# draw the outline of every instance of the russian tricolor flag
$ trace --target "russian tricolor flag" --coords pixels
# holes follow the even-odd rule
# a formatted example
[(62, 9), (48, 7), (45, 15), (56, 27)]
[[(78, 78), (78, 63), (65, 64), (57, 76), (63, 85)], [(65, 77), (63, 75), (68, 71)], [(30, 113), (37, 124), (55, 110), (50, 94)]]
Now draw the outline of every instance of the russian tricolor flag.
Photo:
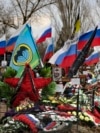
[(45, 41), (46, 39), (51, 37), (52, 35), (52, 30), (51, 26), (49, 26), (47, 27), (42, 29), (42, 30), (37, 40), (36, 39), (36, 44), (39, 44)]
[(5, 53), (6, 45), (6, 39), (5, 35), (1, 38), (0, 39), (0, 55), (3, 55)]
[(65, 44), (67, 45), (63, 47), (59, 50), (50, 58), (49, 63), (58, 65), (59, 66), (63, 68), (70, 67), (71, 67), (71, 66), (75, 60), (77, 56), (77, 42), (75, 42), (69, 45)]
[(86, 57), (84, 64), (85, 64), (89, 66), (90, 66), (98, 62), (99, 62), (100, 54), (100, 52), (96, 51), (94, 51), (87, 59)]
[[(91, 36), (93, 31), (94, 30), (91, 30), (83, 34), (79, 37), (79, 40), (77, 46), (78, 51), (81, 51)], [(96, 34), (91, 45), (91, 47), (98, 46), (100, 46), (100, 26), (99, 26), (96, 32)]]
[(7, 42), (6, 51), (8, 52), (12, 52), (14, 48), (16, 42), (18, 38), (19, 34), (14, 34), (14, 36), (13, 34)]
[(54, 46), (53, 41), (47, 46), (43, 60), (43, 62), (48, 62), (49, 59), (53, 56), (54, 52)]

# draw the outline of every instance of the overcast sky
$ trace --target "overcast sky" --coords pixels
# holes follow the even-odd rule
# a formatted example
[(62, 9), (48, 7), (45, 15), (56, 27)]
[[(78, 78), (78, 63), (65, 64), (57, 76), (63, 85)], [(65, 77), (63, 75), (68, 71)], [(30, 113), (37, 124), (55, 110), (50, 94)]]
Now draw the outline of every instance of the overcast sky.
[[(42, 28), (46, 26), (50, 23), (50, 19), (46, 17), (43, 16), (39, 22), (40, 23), (34, 22), (34, 24), (32, 24), (33, 29), (34, 33), (35, 38), (39, 32), (40, 32)], [(100, 23), (98, 15), (95, 14), (97, 14), (95, 10), (96, 10), (96, 5), (97, 7), (96, 3), (96, 0), (83, 0), (86, 1), (87, 5), (87, 7), (92, 7), (91, 8), (91, 18), (95, 18), (93, 20), (95, 24), (96, 22), (96, 24)], [(0, 0), (1, 1), (6, 3), (7, 6), (10, 0)], [(91, 6), (89, 6), (89, 5), (90, 5)], [(56, 12), (56, 11), (55, 10), (55, 12)], [(99, 12), (99, 11), (98, 10), (98, 12)], [(57, 15), (56, 16), (57, 18)]]

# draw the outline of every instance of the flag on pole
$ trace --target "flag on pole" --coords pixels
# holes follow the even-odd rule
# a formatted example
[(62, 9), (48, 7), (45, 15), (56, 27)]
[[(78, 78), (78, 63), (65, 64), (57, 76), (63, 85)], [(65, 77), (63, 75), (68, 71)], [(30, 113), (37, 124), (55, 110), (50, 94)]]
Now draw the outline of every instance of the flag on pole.
[(59, 50), (50, 58), (49, 63), (57, 65), (63, 68), (70, 67), (73, 63), (76, 58), (77, 54), (77, 41), (71, 44), (68, 43), (70, 42), (66, 42), (66, 44)]
[(85, 59), (84, 65), (85, 64), (89, 66), (93, 65), (94, 64), (99, 62), (100, 54), (100, 52), (98, 51), (93, 51), (95, 52), (91, 53), (91, 55)]
[(5, 34), (4, 36), (0, 38), (0, 55), (4, 55), (5, 54), (6, 44), (6, 39)]
[(37, 40), (36, 39), (36, 44), (39, 44), (45, 41), (46, 39), (51, 37), (52, 35), (52, 30), (51, 26), (46, 26), (48, 27), (43, 28)]
[[(54, 52), (54, 48), (53, 39), (50, 39), (49, 45), (47, 46), (44, 56), (43, 61), (44, 63), (49, 61), (49, 59), (53, 56)], [(52, 40), (52, 41), (51, 42), (51, 40)]]
[(34, 68), (40, 63), (40, 58), (39, 54), (37, 50), (37, 47), (33, 38), (31, 31), (31, 26), (30, 28), (28, 24), (26, 24), (26, 25), (22, 31), (19, 35), (19, 36), (15, 45), (11, 60), (10, 65), (13, 69), (17, 70), (18, 74), (17, 73), (17, 77), (20, 77), (24, 69), (23, 69), (26, 63), (30, 64), (31, 67)]
[(7, 41), (6, 48), (6, 52), (12, 52), (14, 49), (14, 47), (19, 36), (22, 30), (25, 28), (26, 24), (25, 24), (19, 28)]
[[(91, 36), (91, 35), (93, 31), (94, 30), (90, 30), (80, 36), (79, 39), (77, 46), (78, 51), (81, 51), (88, 41)], [(100, 26), (99, 26), (96, 32), (96, 34), (92, 42), (91, 47), (98, 46), (100, 46)]]
[(91, 36), (87, 43), (82, 50), (78, 55), (76, 59), (72, 65), (72, 66), (69, 71), (68, 76), (70, 78), (74, 77), (72, 76), (76, 74), (80, 66), (84, 63), (85, 59), (86, 58), (88, 53), (93, 40), (95, 37), (97, 29), (97, 27), (96, 27)]

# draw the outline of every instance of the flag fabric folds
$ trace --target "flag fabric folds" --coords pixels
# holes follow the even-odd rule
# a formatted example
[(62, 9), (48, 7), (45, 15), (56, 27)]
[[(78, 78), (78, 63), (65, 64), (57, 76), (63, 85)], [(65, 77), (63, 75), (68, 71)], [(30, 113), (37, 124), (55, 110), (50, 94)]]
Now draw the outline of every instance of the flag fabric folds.
[(89, 66), (90, 66), (94, 64), (99, 62), (100, 54), (100, 52), (96, 51), (94, 51), (90, 56), (86, 58), (84, 64), (85, 64)]
[(3, 55), (5, 53), (6, 45), (6, 39), (5, 34), (4, 36), (0, 38), (0, 55)]
[(13, 68), (18, 71), (17, 77), (20, 77), (23, 71), (23, 69), (26, 63), (30, 64), (31, 67), (34, 68), (39, 64), (39, 61), (40, 57), (37, 50), (37, 47), (34, 40), (32, 35), (31, 28), (27, 23), (26, 25), (22, 31), (19, 35), (19, 36), (15, 45), (14, 50), (12, 54), (10, 65)]
[(79, 68), (84, 62), (86, 57), (87, 57), (89, 50), (94, 38), (95, 38), (96, 33), (97, 29), (97, 27), (96, 27), (91, 36), (87, 43), (82, 50), (78, 55), (76, 59), (72, 65), (72, 66), (69, 71), (68, 73), (68, 77), (70, 78), (74, 77), (72, 76), (75, 75), (77, 72)]
[(76, 34), (80, 31), (81, 27), (81, 22), (79, 17), (79, 13), (75, 22), (74, 28), (74, 32), (72, 33)]
[(49, 42), (50, 43), (47, 47), (44, 55), (43, 61), (44, 63), (48, 62), (51, 57), (53, 56), (54, 52), (54, 48), (53, 39), (49, 39), (53, 41)]
[(19, 36), (19, 35), (26, 25), (25, 23), (24, 25), (17, 30), (7, 41), (6, 48), (7, 53), (8, 52), (12, 52), (14, 49), (14, 47)]
[[(78, 51), (82, 50), (83, 48), (86, 44), (90, 37), (91, 37), (93, 30), (91, 30), (83, 34), (79, 37), (79, 40), (77, 46)], [(97, 29), (95, 37), (93, 41), (92, 42), (91, 47), (98, 46), (100, 46), (100, 27), (97, 28), (99, 29)]]
[(49, 26), (47, 27), (42, 29), (42, 30), (37, 40), (36, 39), (36, 44), (39, 44), (45, 41), (46, 39), (51, 37), (52, 35), (52, 30), (51, 26)]
[(11, 36), (11, 37), (7, 42), (6, 51), (8, 52), (12, 52), (14, 48), (14, 47), (19, 35), (15, 35)]
[(68, 44), (66, 41), (66, 44), (59, 50), (50, 58), (49, 63), (57, 65), (63, 68), (70, 67), (73, 63), (76, 58), (77, 54), (77, 44), (76, 46), (77, 42), (75, 42), (71, 44)]

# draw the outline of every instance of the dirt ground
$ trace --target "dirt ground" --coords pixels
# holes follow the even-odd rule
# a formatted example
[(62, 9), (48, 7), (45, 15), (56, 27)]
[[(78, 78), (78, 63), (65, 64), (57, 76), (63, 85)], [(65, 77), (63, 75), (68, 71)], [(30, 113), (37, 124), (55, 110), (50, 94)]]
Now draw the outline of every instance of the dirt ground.
[(87, 125), (88, 126), (84, 125), (86, 126), (82, 125), (77, 125), (79, 126), (75, 125), (72, 125), (71, 132), (67, 132), (70, 133), (100, 133), (100, 126), (98, 127), (92, 126), (94, 127), (90, 127)]
[[(89, 127), (88, 125), (85, 125), (81, 123), (80, 125), (74, 124), (71, 125), (71, 127), (64, 127), (64, 128), (57, 131), (51, 131), (48, 133), (100, 133), (100, 126), (98, 127), (94, 126), (90, 127), (92, 126)], [(41, 131), (38, 133), (46, 133), (48, 132)]]

